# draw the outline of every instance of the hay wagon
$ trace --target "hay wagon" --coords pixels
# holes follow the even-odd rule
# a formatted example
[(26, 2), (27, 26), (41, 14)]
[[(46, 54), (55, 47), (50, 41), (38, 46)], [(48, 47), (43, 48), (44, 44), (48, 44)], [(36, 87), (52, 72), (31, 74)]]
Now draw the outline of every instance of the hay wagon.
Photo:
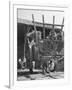
[[(33, 30), (30, 31), (30, 28), (26, 34), (25, 38), (24, 51), (24, 57), (22, 67), (24, 67), (30, 69), (31, 73), (33, 69), (33, 61), (35, 62), (35, 66), (34, 68), (38, 69), (42, 69), (48, 72), (51, 71), (53, 71), (55, 67), (55, 65), (58, 61), (63, 60), (64, 60), (64, 32), (62, 31), (64, 24), (64, 19), (63, 17), (62, 25), (56, 24), (54, 23), (55, 19), (55, 16), (53, 16), (53, 24), (48, 24), (44, 22), (44, 15), (42, 15), (42, 17), (43, 23), (37, 22), (34, 21), (34, 15), (32, 15), (33, 22), (32, 20), (32, 22), (34, 27)], [(43, 25), (43, 38), (41, 38), (41, 34), (42, 34), (40, 31), (37, 31), (36, 26), (38, 24), (39, 24)], [(52, 27), (52, 30), (50, 31), (48, 36), (46, 38), (45, 33), (46, 35), (45, 30), (45, 26), (47, 26), (47, 25)], [(55, 25), (56, 26), (62, 27), (58, 30), (60, 30), (59, 33), (56, 33), (55, 29)], [(27, 51), (26, 49), (27, 46)], [(26, 62), (26, 67), (25, 65)]]

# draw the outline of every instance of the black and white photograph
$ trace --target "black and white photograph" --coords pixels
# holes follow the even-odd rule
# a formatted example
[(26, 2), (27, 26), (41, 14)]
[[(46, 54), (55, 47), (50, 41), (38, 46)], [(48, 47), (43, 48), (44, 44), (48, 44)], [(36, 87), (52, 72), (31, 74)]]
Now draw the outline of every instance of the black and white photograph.
[(36, 9), (31, 9), (17, 8), (17, 81), (21, 81), (36, 80), (41, 80), (58, 79), (63, 79), (64, 77), (64, 22), (65, 20), (64, 15), (64, 11), (62, 10), (58, 10)]
[(72, 4), (71, 2), (72, 0), (1, 0), (0, 5), (1, 12), (0, 17), (1, 17), (0, 20), (1, 23), (0, 28), (0, 40), (1, 38), (0, 47), (0, 60), (1, 68), (0, 66), (1, 71), (0, 76), (0, 90), (10, 90), (8, 89), (17, 90), (63, 90), (71, 90), (72, 86)]

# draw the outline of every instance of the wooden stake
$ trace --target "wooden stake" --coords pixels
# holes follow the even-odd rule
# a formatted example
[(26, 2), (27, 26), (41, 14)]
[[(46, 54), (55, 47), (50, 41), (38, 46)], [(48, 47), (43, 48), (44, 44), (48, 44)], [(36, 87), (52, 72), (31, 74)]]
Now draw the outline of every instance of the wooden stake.
[(45, 39), (45, 30), (44, 19), (44, 15), (42, 15), (43, 27), (43, 39)]
[(62, 31), (64, 24), (64, 16), (63, 19), (61, 29)]
[(34, 25), (35, 34), (36, 46), (38, 42), (37, 39), (37, 35), (36, 30), (37, 32), (36, 28), (34, 19), (34, 15), (32, 14), (33, 25)]
[(55, 20), (55, 16), (53, 16), (53, 29), (54, 31), (54, 26)]
[(32, 21), (33, 19), (32, 23), (33, 22), (35, 32), (36, 32), (36, 28), (34, 20), (34, 15), (32, 13)]

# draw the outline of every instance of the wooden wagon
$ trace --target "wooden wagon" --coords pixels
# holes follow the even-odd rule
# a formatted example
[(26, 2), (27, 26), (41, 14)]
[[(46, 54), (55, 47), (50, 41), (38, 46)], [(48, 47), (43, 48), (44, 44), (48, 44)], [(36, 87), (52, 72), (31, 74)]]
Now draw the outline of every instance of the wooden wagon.
[[(42, 17), (43, 23), (35, 22), (34, 19), (34, 15), (32, 15), (33, 22), (32, 20), (32, 22), (34, 26), (34, 30), (33, 28), (32, 32), (29, 32), (29, 29), (28, 32), (26, 34), (24, 48), (24, 57), (23, 62), (27, 64), (26, 67), (27, 68), (29, 68), (32, 73), (33, 67), (33, 63), (31, 62), (35, 61), (35, 68), (46, 70), (48, 73), (50, 70), (54, 70), (55, 66), (55, 62), (56, 64), (58, 60), (62, 60), (64, 57), (64, 51), (63, 53), (59, 53), (62, 52), (60, 51), (64, 49), (64, 44), (63, 37), (64, 39), (63, 35), (64, 35), (62, 30), (64, 25), (64, 17), (63, 20), (62, 25), (54, 24), (55, 16), (53, 16), (53, 24), (46, 24), (44, 21), (44, 15), (42, 15)], [(42, 39), (38, 36), (40, 35), (36, 28), (36, 24), (43, 24), (43, 39)], [(45, 37), (45, 25), (49, 25), (52, 26), (52, 29), (49, 35), (47, 36), (49, 37)], [(61, 27), (60, 32), (61, 33), (57, 36), (56, 32), (55, 34), (55, 30), (54, 26), (59, 26)], [(26, 51), (26, 46), (28, 46), (28, 48)], [(26, 63), (25, 61), (26, 58)], [(24, 67), (26, 66), (21, 66)], [(23, 65), (25, 65), (24, 63)]]

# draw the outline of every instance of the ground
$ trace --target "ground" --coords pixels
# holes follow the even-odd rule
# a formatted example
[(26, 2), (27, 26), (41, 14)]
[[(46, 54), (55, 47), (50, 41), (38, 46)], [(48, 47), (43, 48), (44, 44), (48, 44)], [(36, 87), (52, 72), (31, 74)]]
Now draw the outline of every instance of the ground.
[(17, 72), (18, 76), (17, 79), (18, 81), (29, 80), (41, 80), (45, 79), (43, 80), (48, 79), (57, 79), (64, 78), (64, 72), (51, 72), (50, 74), (46, 73), (44, 74), (43, 75), (42, 70), (33, 70), (33, 73), (31, 74), (28, 69), (24, 69), (26, 70), (18, 70)]

